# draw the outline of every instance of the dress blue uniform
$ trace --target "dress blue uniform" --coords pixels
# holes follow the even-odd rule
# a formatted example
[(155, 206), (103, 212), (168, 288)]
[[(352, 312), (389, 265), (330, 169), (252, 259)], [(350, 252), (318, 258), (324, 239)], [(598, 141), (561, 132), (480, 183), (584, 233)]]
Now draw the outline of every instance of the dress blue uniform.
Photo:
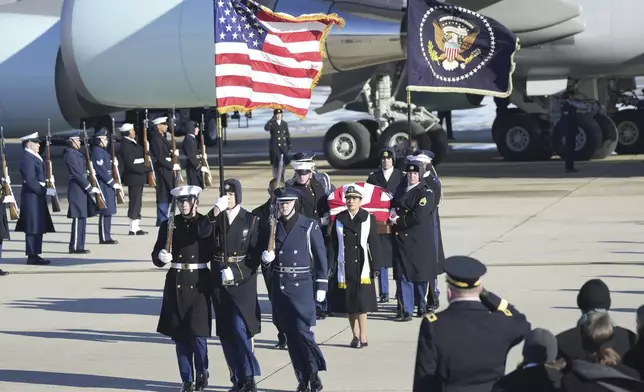
[[(282, 115), (283, 113), (282, 109), (274, 109), (274, 115), (265, 125), (265, 131), (270, 132), (269, 151), (269, 157), (273, 172), (273, 178), (277, 178), (277, 174), (281, 155), (284, 155), (284, 163), (286, 166), (289, 162), (288, 154), (291, 149), (291, 140), (287, 122), (282, 117), (278, 123), (276, 117), (278, 114)], [(280, 180), (284, 182), (285, 174), (283, 169)]]
[[(64, 160), (69, 173), (69, 177), (67, 193), (68, 203), (69, 203), (67, 217), (72, 219), (70, 242), (69, 243), (69, 252), (81, 254), (89, 253), (90, 251), (85, 249), (86, 230), (87, 218), (96, 216), (98, 209), (92, 195), (98, 191), (92, 186), (88, 179), (87, 168), (87, 163), (84, 155), (76, 148), (71, 146), (64, 149)], [(79, 130), (78, 132), (69, 137), (69, 143), (76, 143), (80, 146)]]
[(119, 243), (111, 238), (111, 230), (112, 216), (117, 214), (115, 183), (112, 172), (112, 164), (111, 155), (107, 148), (100, 145), (101, 141), (100, 137), (108, 137), (106, 128), (101, 128), (94, 133), (95, 143), (92, 147), (91, 154), (92, 163), (93, 163), (97, 179), (105, 201), (106, 208), (99, 211), (99, 223), (98, 228), (100, 244), (116, 244)]
[(45, 167), (42, 157), (28, 147), (30, 142), (38, 146), (40, 142), (37, 132), (21, 138), (25, 148), (21, 161), (20, 170), (22, 181), (20, 208), (20, 216), (15, 228), (15, 232), (24, 232), (26, 237), (26, 248), (25, 253), (28, 257), (27, 264), (43, 265), (51, 263), (39, 256), (42, 252), (43, 233), (55, 232), (55, 230), (47, 204), (47, 190), (45, 186)]
[(167, 117), (161, 117), (152, 121), (155, 130), (150, 135), (150, 154), (154, 161), (153, 165), (156, 178), (156, 190), (157, 218), (156, 225), (158, 226), (164, 221), (168, 219), (168, 213), (170, 204), (172, 200), (171, 191), (175, 186), (175, 182), (172, 161), (173, 152), (172, 147), (165, 137), (165, 133), (158, 133), (159, 126), (167, 126)]
[[(316, 342), (311, 327), (316, 325), (316, 310), (315, 303), (320, 300), (319, 293), (328, 291), (328, 267), (325, 247), (321, 229), (315, 220), (306, 217), (294, 211), (282, 217), (277, 225), (275, 237), (275, 260), (267, 261), (263, 254), (262, 261), (272, 263), (272, 297), (274, 311), (278, 313), (278, 318), (287, 338), (289, 355), (299, 384), (297, 391), (320, 391), (322, 386), (317, 373), (326, 370), (326, 361)], [(300, 195), (294, 188), (276, 189), (277, 203), (296, 201)]]

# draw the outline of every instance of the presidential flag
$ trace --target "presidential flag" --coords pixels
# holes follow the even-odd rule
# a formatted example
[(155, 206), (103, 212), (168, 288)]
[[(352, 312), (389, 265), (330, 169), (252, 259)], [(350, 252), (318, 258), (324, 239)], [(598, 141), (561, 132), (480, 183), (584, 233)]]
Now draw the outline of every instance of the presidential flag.
[(336, 15), (314, 14), (296, 17), (282, 13), (275, 13), (251, 0), (214, 0), (215, 32), (215, 52), (216, 100), (217, 110), (221, 113), (232, 111), (246, 112), (258, 108), (269, 108), (287, 110), (302, 118), (306, 116), (310, 103), (312, 91), (322, 74), (324, 41), (333, 25), (343, 26), (344, 21)]
[(495, 20), (481, 15), (465, 8), (432, 0), (408, 0), (408, 27), (407, 46), (408, 90), (426, 92), (452, 92), (494, 96), (503, 98), (509, 96), (512, 90), (512, 75), (515, 69), (514, 56), (519, 47), (518, 38), (510, 31)]

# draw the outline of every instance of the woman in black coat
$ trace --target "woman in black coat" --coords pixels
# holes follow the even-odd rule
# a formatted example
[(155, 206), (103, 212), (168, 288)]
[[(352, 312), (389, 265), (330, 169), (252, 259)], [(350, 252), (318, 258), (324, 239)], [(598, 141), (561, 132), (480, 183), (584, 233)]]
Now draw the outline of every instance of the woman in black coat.
[[(4, 179), (1, 179), (0, 182), (0, 244), (0, 262), (2, 259), (2, 252), (3, 242), (5, 239), (10, 240), (10, 231), (8, 225), (7, 213), (6, 211), (7, 203), (12, 202), (5, 197), (4, 186)], [(5, 276), (9, 273), (0, 269), (0, 276)], [(12, 201), (15, 202), (15, 199)]]
[(336, 313), (347, 313), (353, 333), (353, 337), (350, 346), (354, 348), (368, 347), (366, 332), (367, 313), (377, 311), (377, 304), (374, 280), (382, 264), (379, 240), (375, 217), (360, 207), (364, 189), (357, 185), (349, 185), (346, 189), (344, 194), (347, 206), (347, 210), (338, 213), (331, 229), (331, 244), (327, 247), (330, 279), (329, 286), (335, 285), (330, 292), (330, 306)]

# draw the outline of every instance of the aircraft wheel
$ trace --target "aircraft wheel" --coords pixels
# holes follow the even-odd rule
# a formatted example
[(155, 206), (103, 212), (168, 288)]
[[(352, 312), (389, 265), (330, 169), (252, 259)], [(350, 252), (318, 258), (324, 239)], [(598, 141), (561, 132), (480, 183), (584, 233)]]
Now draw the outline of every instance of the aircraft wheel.
[(594, 120), (598, 123), (602, 133), (602, 142), (594, 154), (593, 159), (603, 159), (611, 155), (615, 151), (618, 141), (618, 132), (615, 123), (606, 115), (602, 113), (599, 113), (594, 116)]
[[(395, 151), (396, 159), (404, 158), (406, 151), (409, 138), (409, 129), (407, 121), (396, 121), (388, 126), (382, 133), (379, 138), (378, 142), (380, 149), (388, 147), (392, 148)], [(420, 150), (431, 150), (431, 140), (429, 136), (424, 130), (422, 126), (416, 122), (412, 122), (412, 138), (417, 141)]]
[(345, 169), (357, 166), (369, 158), (371, 146), (370, 135), (368, 130), (364, 125), (357, 122), (348, 122), (344, 121), (335, 124), (328, 130), (324, 137), (324, 143), (323, 148), (325, 156), (330, 165), (337, 169)]
[(494, 140), (497, 146), (497, 150), (504, 159), (510, 161), (527, 161), (544, 159), (546, 151), (542, 133), (538, 119), (526, 113), (514, 112), (506, 112), (495, 119), (492, 131)]
[(644, 152), (644, 114), (642, 111), (634, 109), (629, 109), (625, 110), (619, 111), (612, 116), (612, 119), (616, 126), (618, 135), (617, 144), (615, 151), (619, 154), (636, 154)]
[[(592, 159), (596, 151), (602, 144), (602, 131), (598, 122), (592, 117), (585, 115), (577, 116), (577, 128), (574, 161), (586, 161)], [(553, 146), (556, 153), (563, 158), (565, 157), (565, 134), (566, 132), (565, 125), (560, 125), (562, 121), (558, 122), (553, 131)]]
[(426, 133), (429, 137), (431, 142), (431, 150), (435, 155), (432, 163), (435, 166), (439, 165), (445, 158), (447, 156), (449, 144), (446, 131), (440, 126), (435, 127)]
[(367, 161), (365, 161), (363, 166), (367, 168), (377, 167), (380, 165), (380, 161), (378, 141), (378, 134), (380, 126), (376, 120), (370, 119), (362, 119), (357, 121), (359, 123), (365, 126), (369, 132), (370, 136), (371, 145), (369, 157)]

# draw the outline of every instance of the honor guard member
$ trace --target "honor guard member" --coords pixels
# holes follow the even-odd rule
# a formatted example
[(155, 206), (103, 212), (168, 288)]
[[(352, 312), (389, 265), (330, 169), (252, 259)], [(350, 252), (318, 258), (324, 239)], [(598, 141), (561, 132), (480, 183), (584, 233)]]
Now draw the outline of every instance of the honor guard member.
[[(438, 268), (436, 272), (437, 276), (442, 274), (442, 263), (445, 259), (440, 222), (439, 211), (439, 207), (443, 199), (442, 184), (433, 165), (433, 160), (435, 156), (433, 152), (426, 150), (418, 150), (414, 155), (407, 158), (422, 162), (425, 166), (425, 172), (423, 175), (423, 179), (435, 195), (432, 216), (435, 233), (437, 233), (433, 238), (437, 245), (437, 254)], [(436, 277), (434, 284), (434, 292), (433, 303), (427, 303), (427, 312), (436, 311), (440, 306), (439, 299), (440, 291), (438, 287), (438, 281)]]
[[(168, 220), (162, 222), (159, 228), (157, 240), (151, 255), (154, 265), (161, 268), (169, 263), (170, 267), (166, 275), (162, 305), (157, 330), (160, 333), (171, 338), (175, 343), (180, 374), (183, 384), (182, 392), (203, 391), (208, 384), (208, 367), (207, 338), (211, 336), (212, 320), (211, 302), (212, 288), (212, 278), (208, 265), (213, 227), (207, 217), (196, 212), (201, 188), (194, 186), (181, 186), (170, 191), (176, 199), (180, 215), (172, 218), (173, 227), (170, 253), (167, 250)], [(226, 197), (218, 198), (212, 215), (218, 215), (227, 205)]]
[[(284, 155), (284, 165), (288, 164), (288, 155), (291, 149), (291, 140), (287, 122), (283, 118), (283, 113), (282, 109), (274, 109), (273, 116), (265, 125), (265, 131), (270, 132), (269, 153), (269, 157), (273, 173), (273, 178), (277, 178), (277, 174), (281, 155)], [(282, 171), (280, 180), (284, 183), (284, 171)]]
[(196, 137), (200, 131), (195, 121), (188, 121), (185, 126), (185, 135), (181, 148), (182, 152), (187, 161), (186, 166), (186, 173), (187, 183), (190, 185), (195, 185), (204, 188), (203, 179), (201, 168), (199, 150), (199, 143)]
[[(315, 153), (311, 151), (296, 152), (291, 158), (291, 162), (310, 162), (313, 164), (311, 169), (313, 178), (315, 179), (323, 185), (325, 193), (328, 194), (336, 189), (331, 182), (330, 178), (327, 173), (318, 172), (314, 162)], [(287, 186), (290, 186), (297, 180), (295, 172), (293, 178), (286, 182)]]
[[(169, 204), (172, 198), (170, 193), (174, 186), (174, 170), (180, 170), (180, 167), (176, 167), (172, 165), (172, 156), (173, 152), (170, 144), (166, 138), (166, 133), (168, 128), (167, 121), (167, 117), (161, 117), (151, 121), (157, 132), (150, 139), (150, 153), (153, 159), (154, 169), (156, 177), (156, 193), (157, 215), (156, 227), (164, 221), (168, 219)], [(174, 154), (178, 155), (180, 151), (176, 150)]]
[(91, 250), (85, 249), (87, 218), (97, 216), (98, 210), (94, 196), (96, 194), (100, 194), (100, 189), (92, 186), (88, 178), (88, 164), (83, 153), (80, 150), (81, 144), (80, 131), (75, 131), (68, 139), (68, 146), (64, 151), (64, 160), (68, 170), (69, 178), (67, 191), (68, 207), (67, 217), (72, 219), (69, 249), (70, 254), (88, 254)]
[(275, 251), (265, 250), (262, 254), (262, 262), (272, 267), (272, 292), (273, 308), (287, 337), (289, 354), (298, 382), (297, 392), (318, 392), (324, 388), (317, 372), (326, 370), (326, 362), (322, 353), (316, 342), (311, 327), (316, 325), (316, 311), (315, 302), (325, 301), (328, 288), (328, 267), (324, 243), (320, 227), (316, 221), (295, 211), (295, 204), (299, 197), (299, 192), (293, 188), (280, 188), (275, 191), (281, 216), (277, 225), (275, 237)]
[[(321, 226), (323, 237), (326, 245), (328, 239), (329, 209), (327, 201), (327, 195), (324, 183), (318, 180), (313, 174), (313, 170), (315, 166), (312, 156), (306, 155), (300, 155), (298, 160), (294, 160), (290, 163), (295, 172), (295, 178), (286, 183), (287, 187), (292, 187), (296, 189), (301, 196), (299, 200), (299, 212), (305, 216), (314, 220)], [(325, 300), (316, 304), (318, 319), (325, 319), (329, 313), (327, 301)]]
[[(259, 233), (266, 235), (270, 232), (271, 208), (271, 204), (275, 190), (278, 188), (278, 182), (277, 178), (273, 178), (270, 182), (267, 190), (269, 198), (266, 202), (252, 211), (252, 215), (259, 217)], [(286, 335), (284, 333), (277, 320), (275, 311), (273, 309), (272, 314), (272, 321), (278, 332), (278, 342), (274, 348), (285, 350), (287, 347)], [(271, 268), (262, 263), (261, 268), (263, 277), (267, 290), (270, 302), (272, 307), (271, 284)], [(264, 240), (259, 239), (261, 244), (268, 240)], [(274, 207), (277, 208), (276, 204)]]
[(145, 158), (143, 146), (136, 141), (136, 132), (132, 123), (124, 123), (119, 130), (123, 138), (120, 144), (120, 153), (123, 170), (122, 181), (128, 188), (128, 210), (127, 214), (130, 222), (129, 235), (145, 235), (149, 232), (143, 231), (140, 227), (142, 205), (143, 189), (147, 181), (147, 173), (153, 169), (145, 167)]
[(237, 179), (228, 179), (223, 182), (228, 199), (227, 210), (216, 218), (210, 212), (208, 216), (217, 228), (226, 226), (226, 255), (223, 254), (223, 237), (219, 232), (215, 234), (213, 260), (211, 266), (214, 278), (214, 291), (213, 300), (216, 322), (216, 333), (220, 340), (230, 372), (234, 392), (257, 392), (255, 377), (261, 376), (261, 370), (253, 351), (253, 337), (260, 332), (261, 314), (257, 291), (257, 270), (260, 264), (261, 250), (257, 247), (258, 229), (258, 218), (242, 208), (242, 187)]
[[(0, 178), (0, 263), (2, 259), (2, 252), (3, 244), (4, 240), (10, 240), (10, 230), (8, 224), (7, 214), (6, 209), (10, 203), (16, 203), (14, 196), (5, 194), (5, 182), (8, 182), (10, 185), (10, 179), (7, 175), (7, 178)], [(4, 276), (8, 275), (8, 272), (4, 271), (0, 268), (0, 276)]]
[(409, 161), (409, 155), (413, 155), (419, 149), (418, 142), (417, 140), (411, 140), (411, 142), (407, 141), (407, 146), (404, 152), (405, 153), (401, 155), (405, 158), (400, 159), (396, 162), (395, 167), (404, 172), (407, 165)]
[(413, 392), (437, 391), (480, 392), (489, 392), (497, 380), (504, 376), (506, 367), (506, 357), (511, 348), (520, 343), (531, 330), (531, 325), (524, 316), (505, 300), (484, 289), (480, 279), (486, 272), (486, 267), (478, 260), (464, 256), (454, 256), (445, 260), (443, 267), (447, 275), (447, 293), (449, 304), (448, 308), (441, 312), (427, 314), (422, 321), (419, 334), (413, 384)]
[(46, 265), (51, 263), (39, 256), (42, 252), (43, 234), (55, 232), (55, 231), (47, 203), (47, 196), (56, 196), (56, 191), (45, 187), (45, 168), (43, 160), (39, 154), (40, 142), (37, 131), (21, 138), (24, 150), (20, 165), (20, 171), (22, 179), (20, 210), (20, 215), (16, 225), (15, 232), (25, 232), (25, 253), (27, 257), (27, 264), (34, 265)]
[[(392, 202), (392, 208), (389, 220), (393, 226), (396, 239), (394, 243), (394, 254), (396, 258), (394, 265), (394, 274), (400, 288), (399, 297), (403, 310), (401, 321), (411, 321), (414, 307), (414, 296), (415, 292), (420, 298), (418, 313), (419, 317), (426, 313), (427, 296), (434, 293), (433, 287), (437, 268), (435, 242), (427, 239), (434, 238), (432, 216), (434, 194), (422, 179), (424, 168), (421, 162), (412, 161), (407, 164), (407, 186), (399, 188)], [(428, 281), (431, 288), (431, 292), (428, 288)]]
[[(394, 150), (391, 148), (386, 148), (380, 151), (381, 165), (380, 169), (369, 174), (366, 182), (380, 187), (386, 189), (394, 196), (398, 188), (405, 179), (405, 175), (399, 170), (394, 167), (396, 159)], [(379, 273), (379, 292), (380, 294), (379, 303), (387, 303), (389, 300), (389, 278), (388, 269), (393, 267), (393, 249), (392, 245), (393, 237), (391, 232), (391, 228), (387, 225), (378, 225), (379, 231), (379, 237), (381, 244), (380, 248), (383, 253), (383, 265)]]
[(119, 242), (111, 238), (111, 230), (112, 216), (116, 214), (117, 210), (116, 203), (116, 190), (121, 189), (121, 185), (115, 182), (112, 173), (112, 160), (111, 153), (107, 150), (109, 143), (107, 129), (101, 128), (94, 133), (95, 142), (91, 151), (91, 157), (94, 167), (99, 185), (105, 201), (106, 208), (99, 211), (99, 221), (98, 225), (99, 239), (99, 244), (116, 244)]

